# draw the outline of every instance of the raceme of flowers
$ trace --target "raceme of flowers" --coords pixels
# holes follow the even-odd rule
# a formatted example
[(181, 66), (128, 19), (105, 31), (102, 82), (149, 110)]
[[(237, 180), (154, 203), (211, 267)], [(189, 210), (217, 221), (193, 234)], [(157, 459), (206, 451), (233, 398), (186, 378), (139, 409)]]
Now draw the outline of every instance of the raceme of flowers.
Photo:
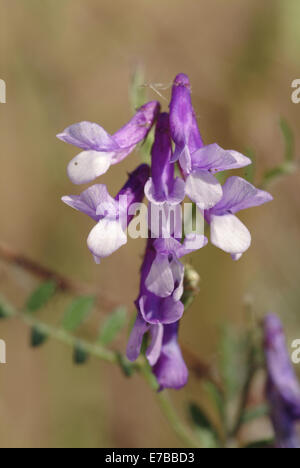
[[(188, 77), (180, 73), (173, 82), (169, 113), (161, 112), (159, 102), (153, 101), (139, 108), (132, 119), (112, 136), (96, 123), (83, 122), (72, 125), (59, 134), (58, 138), (82, 150), (68, 165), (68, 176), (74, 184), (89, 183), (108, 171), (111, 165), (118, 164), (131, 154), (138, 144), (146, 139), (151, 128), (155, 126), (155, 138), (151, 153), (152, 159), (151, 169), (144, 163), (130, 175), (125, 185), (113, 199), (105, 184), (92, 185), (80, 195), (66, 196), (62, 199), (65, 203), (89, 216), (96, 222), (88, 237), (87, 244), (97, 263), (117, 250), (127, 242), (126, 230), (133, 217), (129, 208), (142, 201), (146, 194), (152, 217), (156, 207), (167, 215), (175, 207), (180, 206), (187, 195), (210, 225), (211, 243), (231, 255), (237, 261), (251, 245), (251, 234), (235, 214), (241, 210), (263, 204), (272, 200), (272, 196), (268, 193), (258, 189), (241, 177), (230, 177), (222, 187), (216, 176), (218, 172), (241, 168), (251, 164), (251, 160), (236, 151), (223, 149), (215, 143), (204, 145), (198, 126), (191, 99), (191, 89)], [(129, 341), (127, 351), (128, 359), (134, 361), (139, 356), (145, 334), (149, 337), (146, 355), (161, 388), (179, 389), (187, 383), (188, 373), (178, 342), (179, 321), (184, 313), (184, 306), (181, 300), (183, 295), (184, 267), (180, 258), (204, 247), (209, 240), (202, 234), (187, 234), (184, 240), (176, 237), (176, 229), (169, 231), (163, 225), (159, 233), (150, 231), (141, 272), (140, 292), (136, 302), (137, 316)], [(175, 176), (178, 167), (181, 176)]]

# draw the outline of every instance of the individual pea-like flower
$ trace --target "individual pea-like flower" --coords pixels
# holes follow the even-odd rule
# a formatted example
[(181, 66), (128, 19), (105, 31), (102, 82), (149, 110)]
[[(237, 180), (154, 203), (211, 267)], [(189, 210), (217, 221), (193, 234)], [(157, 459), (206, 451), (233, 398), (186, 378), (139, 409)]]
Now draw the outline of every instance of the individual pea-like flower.
[(127, 182), (114, 199), (109, 194), (106, 185), (100, 184), (95, 185), (87, 189), (80, 195), (63, 196), (63, 202), (75, 209), (86, 214), (96, 221), (97, 223), (88, 236), (87, 244), (95, 259), (96, 263), (100, 263), (101, 259), (109, 256), (114, 252), (127, 243), (127, 236), (126, 231), (128, 224), (132, 221), (132, 216), (128, 216), (128, 211), (131, 206), (136, 203), (141, 203), (144, 197), (144, 186), (149, 176), (150, 170), (148, 165), (142, 164), (130, 175)]
[(182, 296), (183, 292), (184, 270), (184, 265), (180, 262), (180, 258), (204, 247), (207, 243), (207, 239), (204, 235), (190, 234), (186, 236), (186, 237), (182, 245), (177, 239), (172, 238), (162, 239), (156, 239), (154, 242), (154, 247), (156, 254), (148, 274), (145, 281), (145, 285), (148, 290), (149, 291), (158, 296), (163, 298), (172, 297), (178, 301)]
[(141, 274), (141, 280), (140, 295), (136, 303), (138, 311), (137, 317), (135, 323), (131, 332), (127, 347), (127, 356), (130, 361), (135, 361), (140, 354), (143, 341), (145, 334), (149, 334), (149, 344), (146, 351), (146, 356), (156, 376), (161, 390), (164, 388), (171, 388), (178, 389), (186, 384), (188, 376), (188, 372), (181, 353), (177, 340), (179, 320), (182, 315), (184, 308), (183, 304), (179, 301), (176, 302), (172, 297), (160, 298), (149, 292), (145, 286), (144, 282), (155, 253), (152, 245), (153, 241), (149, 238)]
[(234, 215), (240, 211), (252, 207), (259, 206), (265, 203), (272, 201), (273, 197), (267, 192), (258, 189), (245, 180), (239, 177), (229, 177), (223, 187), (223, 197), (220, 202), (215, 205), (212, 209), (205, 212), (205, 217), (211, 228), (211, 241), (215, 246), (232, 255), (233, 260), (239, 260), (243, 254), (247, 251), (251, 244), (251, 235), (247, 227)]
[(179, 322), (164, 326), (162, 345), (161, 351), (157, 361), (153, 367), (153, 371), (156, 377), (161, 390), (169, 388), (178, 390), (185, 386), (188, 380), (188, 370), (184, 360), (182, 354), (178, 341), (178, 336)]
[(158, 102), (152, 101), (142, 106), (136, 113), (132, 119), (112, 136), (107, 133), (102, 127), (95, 123), (87, 122), (83, 122), (72, 125), (56, 136), (65, 142), (81, 148), (83, 151), (80, 153), (69, 163), (67, 171), (70, 179), (74, 184), (82, 184), (91, 182), (103, 174), (106, 173), (110, 166), (119, 163), (131, 153), (139, 142), (143, 141), (147, 136), (153, 125), (159, 111), (160, 106)]
[[(152, 271), (153, 265), (156, 259), (157, 254), (156, 249), (156, 244), (158, 240), (150, 239), (148, 241), (145, 255), (141, 271), (140, 293), (136, 302), (136, 306), (141, 316), (147, 323), (155, 325), (158, 324), (168, 324), (179, 320), (182, 316), (184, 311), (184, 307), (180, 300), (182, 293), (178, 291), (177, 294), (173, 292), (175, 286), (173, 282), (173, 290), (163, 296), (155, 294), (155, 292), (149, 290), (147, 282)], [(178, 288), (182, 287), (178, 284)]]
[(296, 428), (296, 423), (300, 421), (300, 385), (291, 362), (287, 347), (284, 331), (280, 320), (276, 315), (270, 314), (265, 318), (264, 325), (264, 342), (266, 362), (268, 378), (267, 389), (267, 395), (270, 405), (272, 420), (276, 436), (276, 444), (278, 448), (300, 448), (300, 436)]
[(194, 110), (192, 106), (190, 82), (187, 76), (183, 74), (179, 74), (175, 79), (172, 92), (172, 97), (170, 105), (170, 120), (171, 134), (172, 138), (175, 143), (175, 152), (173, 157), (173, 161), (179, 160), (181, 169), (186, 179), (186, 193), (192, 201), (196, 203), (199, 209), (205, 210), (211, 208), (221, 200), (222, 196), (222, 187), (214, 174), (222, 171), (241, 168), (251, 164), (251, 160), (237, 151), (223, 149), (216, 143), (204, 146), (197, 124)]
[(160, 205), (166, 203), (170, 205), (177, 205), (181, 203), (185, 197), (185, 181), (179, 177), (174, 178), (174, 164), (170, 163), (172, 156), (172, 148), (169, 123), (169, 113), (161, 113), (157, 118), (155, 138), (151, 153), (152, 154), (151, 177), (146, 184), (145, 189), (146, 196), (151, 203)]
[(156, 376), (159, 386), (159, 391), (166, 388), (179, 389), (186, 385), (188, 378), (188, 370), (184, 361), (178, 342), (178, 335), (179, 321), (169, 324), (164, 325), (160, 324), (153, 325), (146, 322), (139, 313), (130, 336), (127, 348), (127, 356), (130, 361), (135, 361), (140, 353), (143, 340), (145, 334), (149, 332), (150, 338), (150, 343), (146, 351), (146, 356), (155, 376)]

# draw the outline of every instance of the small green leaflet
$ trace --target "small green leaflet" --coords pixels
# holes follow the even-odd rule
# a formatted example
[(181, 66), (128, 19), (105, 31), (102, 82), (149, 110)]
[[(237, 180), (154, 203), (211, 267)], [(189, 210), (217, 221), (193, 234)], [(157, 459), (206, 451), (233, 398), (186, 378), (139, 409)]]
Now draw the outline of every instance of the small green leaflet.
[(281, 129), (284, 140), (285, 148), (285, 159), (288, 163), (294, 160), (294, 154), (295, 144), (294, 135), (292, 130), (288, 122), (282, 117), (280, 120), (280, 129)]
[(89, 315), (92, 311), (95, 302), (95, 298), (90, 296), (84, 296), (74, 300), (69, 307), (66, 312), (62, 322), (62, 328), (69, 332), (73, 331), (79, 327)]
[(109, 316), (102, 326), (100, 332), (98, 340), (99, 344), (106, 345), (112, 342), (124, 326), (126, 322), (127, 318), (127, 309), (124, 307), (119, 307)]
[(74, 347), (73, 356), (73, 360), (76, 365), (81, 365), (85, 364), (88, 359), (89, 359), (89, 355), (80, 342), (79, 340)]
[(27, 301), (25, 307), (28, 312), (35, 312), (47, 304), (54, 295), (57, 287), (55, 281), (49, 281), (40, 285), (32, 294)]
[(45, 342), (48, 338), (47, 334), (40, 329), (39, 326), (33, 326), (31, 330), (31, 346), (34, 347), (38, 347), (45, 343)]
[(212, 423), (202, 409), (198, 405), (194, 403), (190, 403), (188, 408), (191, 419), (197, 430), (201, 435), (204, 441), (205, 439), (205, 444), (210, 448), (215, 448), (219, 443), (219, 436), (217, 431)]

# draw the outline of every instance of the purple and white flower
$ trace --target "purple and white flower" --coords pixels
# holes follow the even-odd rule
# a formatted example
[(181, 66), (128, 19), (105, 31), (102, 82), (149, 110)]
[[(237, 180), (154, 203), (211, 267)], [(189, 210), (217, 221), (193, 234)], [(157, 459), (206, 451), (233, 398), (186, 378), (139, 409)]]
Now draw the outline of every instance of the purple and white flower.
[(81, 148), (83, 151), (80, 153), (69, 163), (67, 171), (70, 179), (74, 184), (80, 184), (89, 183), (108, 171), (110, 166), (120, 163), (124, 159), (133, 151), (137, 144), (146, 138), (154, 123), (160, 108), (159, 102), (153, 101), (141, 107), (130, 121), (113, 135), (109, 135), (102, 127), (95, 123), (87, 122), (83, 122), (75, 124), (67, 128), (61, 133), (56, 136), (65, 142)]
[(160, 391), (166, 388), (179, 389), (186, 385), (188, 378), (188, 370), (183, 358), (178, 342), (178, 335), (179, 321), (168, 325), (157, 324), (155, 325), (146, 323), (139, 313), (130, 336), (127, 348), (127, 356), (129, 360), (134, 361), (137, 359), (140, 353), (143, 340), (145, 334), (149, 332), (150, 338), (150, 343), (146, 351), (146, 356), (150, 365), (152, 366), (153, 372), (157, 379)]
[(153, 371), (156, 377), (160, 387), (159, 389), (162, 390), (166, 388), (169, 388), (178, 390), (187, 384), (188, 378), (188, 370), (184, 360), (182, 354), (178, 341), (178, 336), (179, 322), (164, 326), (162, 346), (159, 358), (153, 367)]
[(204, 247), (208, 242), (206, 236), (191, 234), (186, 237), (183, 244), (174, 238), (164, 239), (156, 239), (154, 242), (154, 246), (156, 254), (148, 274), (145, 281), (145, 285), (148, 290), (149, 291), (158, 296), (163, 298), (172, 297), (177, 301), (182, 297), (183, 291), (184, 269), (184, 265), (180, 262), (180, 258)]
[(223, 187), (223, 197), (213, 208), (205, 212), (206, 221), (211, 225), (211, 241), (215, 246), (232, 255), (233, 259), (237, 260), (247, 251), (251, 244), (251, 235), (247, 227), (234, 215), (240, 211), (252, 207), (259, 206), (265, 203), (272, 201), (273, 197), (267, 192), (258, 189), (245, 180), (239, 177), (229, 177)]
[(192, 201), (196, 203), (199, 209), (205, 210), (211, 208), (221, 200), (222, 196), (222, 187), (214, 174), (227, 170), (240, 168), (251, 164), (251, 160), (237, 151), (223, 149), (216, 143), (204, 146), (197, 124), (196, 119), (191, 100), (191, 90), (189, 80), (187, 76), (183, 74), (179, 74), (175, 79), (173, 87), (172, 96), (170, 107), (170, 120), (171, 134), (172, 138), (175, 143), (175, 152), (173, 157), (173, 161), (179, 160), (181, 169), (186, 179), (186, 193)]
[(96, 263), (100, 263), (101, 259), (109, 256), (114, 252), (127, 243), (127, 236), (126, 231), (128, 224), (132, 221), (132, 216), (128, 216), (128, 211), (131, 206), (136, 203), (141, 203), (144, 197), (144, 186), (149, 176), (150, 169), (148, 165), (144, 164), (136, 169), (129, 177), (127, 182), (115, 198), (112, 198), (109, 194), (106, 185), (98, 184), (86, 189), (80, 196), (74, 195), (62, 197), (63, 202), (75, 209), (86, 214), (97, 222), (96, 226), (92, 229), (88, 237), (87, 244), (94, 257)]

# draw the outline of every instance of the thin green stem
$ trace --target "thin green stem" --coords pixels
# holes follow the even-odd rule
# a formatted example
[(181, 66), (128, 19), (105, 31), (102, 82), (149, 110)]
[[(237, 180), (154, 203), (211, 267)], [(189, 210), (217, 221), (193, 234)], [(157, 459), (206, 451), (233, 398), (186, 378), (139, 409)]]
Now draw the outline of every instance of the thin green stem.
[[(52, 326), (38, 320), (32, 315), (27, 313), (18, 311), (0, 295), (0, 304), (2, 313), (6, 318), (14, 317), (21, 320), (30, 327), (34, 327), (38, 329), (40, 333), (44, 334), (48, 337), (74, 348), (79, 343), (82, 350), (90, 355), (112, 364), (120, 365), (120, 356), (118, 352), (112, 351), (98, 344), (94, 344), (82, 339), (76, 337), (63, 329)], [(132, 369), (138, 372), (142, 375), (149, 386), (155, 393), (159, 405), (166, 418), (176, 434), (186, 446), (193, 448), (201, 446), (193, 437), (189, 430), (181, 420), (176, 411), (166, 391), (158, 392), (158, 384), (147, 362), (142, 357), (132, 364)]]
[(166, 418), (169, 422), (174, 431), (184, 444), (190, 448), (200, 448), (202, 442), (195, 440), (193, 435), (189, 429), (182, 421), (175, 409), (168, 393), (166, 390), (158, 391), (158, 384), (152, 373), (150, 368), (147, 363), (139, 369), (149, 385), (156, 393), (158, 403), (162, 411)]

